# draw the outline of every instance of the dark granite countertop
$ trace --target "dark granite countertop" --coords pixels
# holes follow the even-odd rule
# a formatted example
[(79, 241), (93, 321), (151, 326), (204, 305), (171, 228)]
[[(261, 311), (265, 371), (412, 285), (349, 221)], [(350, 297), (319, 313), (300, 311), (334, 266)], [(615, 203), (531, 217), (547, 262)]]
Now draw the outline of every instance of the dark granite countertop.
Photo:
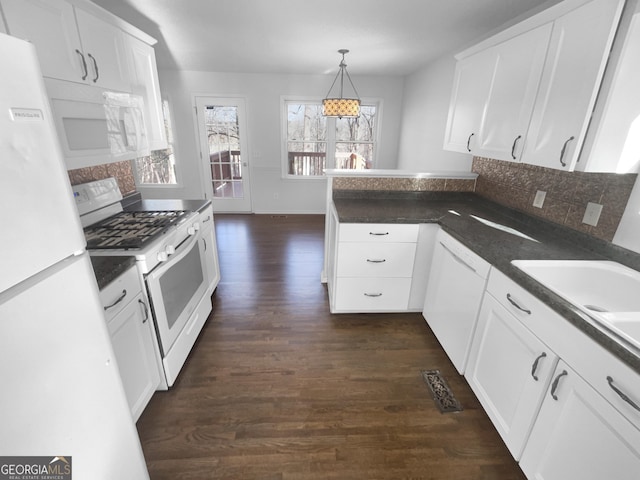
[[(527, 290), (575, 326), (634, 369), (640, 374), (640, 351), (620, 343), (590, 323), (583, 313), (511, 264), (511, 260), (519, 259), (558, 260), (612, 260), (640, 271), (640, 255), (589, 235), (501, 206), (471, 193), (425, 192), (375, 192), (341, 191), (334, 193), (334, 203), (339, 221), (343, 223), (438, 223), (442, 228), (515, 282)], [(471, 215), (512, 228), (536, 240), (529, 240), (486, 225), (475, 219)]]
[(135, 256), (90, 256), (91, 261), (98, 285), (100, 291), (130, 268), (135, 265)]

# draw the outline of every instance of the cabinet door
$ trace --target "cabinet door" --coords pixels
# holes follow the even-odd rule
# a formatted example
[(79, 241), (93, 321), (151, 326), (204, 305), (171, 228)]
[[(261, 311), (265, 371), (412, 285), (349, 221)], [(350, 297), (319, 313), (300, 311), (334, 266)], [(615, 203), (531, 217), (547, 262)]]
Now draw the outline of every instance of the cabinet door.
[(490, 294), (486, 294), (483, 301), (465, 375), (467, 380), (515, 459), (519, 459), (557, 362), (557, 356), (516, 318), (512, 315)]
[(520, 462), (520, 466), (528, 478), (543, 480), (565, 480), (569, 479), (592, 480), (610, 479), (623, 480), (636, 480), (640, 471), (640, 431), (634, 427), (601, 396), (561, 360), (554, 373), (552, 384), (547, 393)]
[(219, 283), (220, 277), (220, 273), (214, 222), (212, 212), (209, 208), (201, 217), (201, 227), (202, 231), (201, 246), (201, 255), (204, 260), (207, 279), (208, 290), (211, 295)]
[(130, 91), (131, 85), (126, 52), (124, 33), (118, 28), (80, 9), (75, 9), (78, 28), (89, 72), (87, 80), (90, 84), (120, 91)]
[(161, 150), (167, 148), (166, 132), (158, 76), (155, 53), (153, 47), (130, 35), (125, 35), (127, 49), (130, 56), (131, 89), (133, 94), (140, 95), (144, 100), (144, 109), (145, 123), (147, 130), (147, 136), (150, 150)]
[(523, 162), (557, 169), (570, 170), (574, 169), (584, 139), (621, 12), (623, 0), (594, 0), (561, 17), (554, 22), (552, 37), (538, 96), (523, 154)]
[(160, 374), (156, 360), (154, 344), (154, 332), (150, 315), (150, 311), (140, 293), (132, 301), (128, 303), (116, 317), (108, 325), (113, 347), (125, 392), (134, 422), (138, 419), (160, 382)]
[(82, 47), (76, 26), (73, 8), (71, 4), (61, 0), (2, 0), (1, 3), (8, 27), (9, 33), (13, 36), (27, 40), (35, 45), (43, 75), (48, 77), (77, 82), (82, 82), (84, 72)]
[(536, 97), (551, 31), (552, 25), (548, 23), (524, 33), (495, 46), (490, 49), (495, 57), (495, 70), (484, 114), (478, 135), (477, 151), (474, 148), (474, 154), (502, 160), (519, 161)]
[(444, 140), (444, 149), (464, 153), (472, 152), (476, 143), (483, 112), (485, 106), (494, 72), (497, 58), (491, 50), (485, 50), (469, 57), (459, 60), (456, 65), (455, 75)]

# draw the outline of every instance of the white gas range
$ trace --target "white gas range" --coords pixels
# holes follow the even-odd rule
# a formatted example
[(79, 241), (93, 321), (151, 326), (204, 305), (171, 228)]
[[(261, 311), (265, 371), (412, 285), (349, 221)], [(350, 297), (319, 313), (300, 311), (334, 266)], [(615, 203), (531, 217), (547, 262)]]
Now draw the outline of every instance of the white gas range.
[(219, 280), (219, 271), (211, 202), (170, 200), (142, 201), (123, 209), (121, 202), (122, 196), (114, 178), (72, 186), (87, 242), (87, 248), (91, 256), (135, 256), (137, 269), (146, 288), (152, 311), (165, 379), (160, 389), (167, 389), (173, 385), (212, 309), (211, 296)]

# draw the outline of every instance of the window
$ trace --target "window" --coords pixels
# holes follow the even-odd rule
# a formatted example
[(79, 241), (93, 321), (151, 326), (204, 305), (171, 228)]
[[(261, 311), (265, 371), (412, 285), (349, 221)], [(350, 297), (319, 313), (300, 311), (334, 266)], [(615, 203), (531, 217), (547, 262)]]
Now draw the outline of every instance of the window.
[(322, 105), (320, 101), (303, 101), (285, 100), (283, 110), (286, 117), (286, 124), (284, 128), (286, 134), (285, 145), (283, 149), (283, 173), (289, 177), (323, 177), (325, 168), (351, 169), (373, 169), (374, 161), (377, 121), (377, 106), (372, 104), (362, 104), (360, 118), (331, 118), (322, 116)]
[(151, 185), (173, 185), (177, 184), (175, 157), (174, 156), (172, 127), (170, 118), (168, 101), (164, 100), (162, 104), (163, 113), (168, 145), (166, 149), (160, 150), (152, 151), (149, 156), (138, 158), (133, 161), (136, 178), (138, 185), (142, 184)]

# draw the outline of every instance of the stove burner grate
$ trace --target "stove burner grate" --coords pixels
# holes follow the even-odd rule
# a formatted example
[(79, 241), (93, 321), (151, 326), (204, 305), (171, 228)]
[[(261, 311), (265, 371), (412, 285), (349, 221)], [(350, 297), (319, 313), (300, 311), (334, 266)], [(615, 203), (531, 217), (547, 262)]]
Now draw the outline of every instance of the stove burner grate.
[(122, 212), (84, 229), (88, 249), (136, 249), (141, 248), (156, 237), (162, 234), (169, 227), (179, 221), (181, 217), (189, 212), (180, 210), (175, 211), (129, 212)]

